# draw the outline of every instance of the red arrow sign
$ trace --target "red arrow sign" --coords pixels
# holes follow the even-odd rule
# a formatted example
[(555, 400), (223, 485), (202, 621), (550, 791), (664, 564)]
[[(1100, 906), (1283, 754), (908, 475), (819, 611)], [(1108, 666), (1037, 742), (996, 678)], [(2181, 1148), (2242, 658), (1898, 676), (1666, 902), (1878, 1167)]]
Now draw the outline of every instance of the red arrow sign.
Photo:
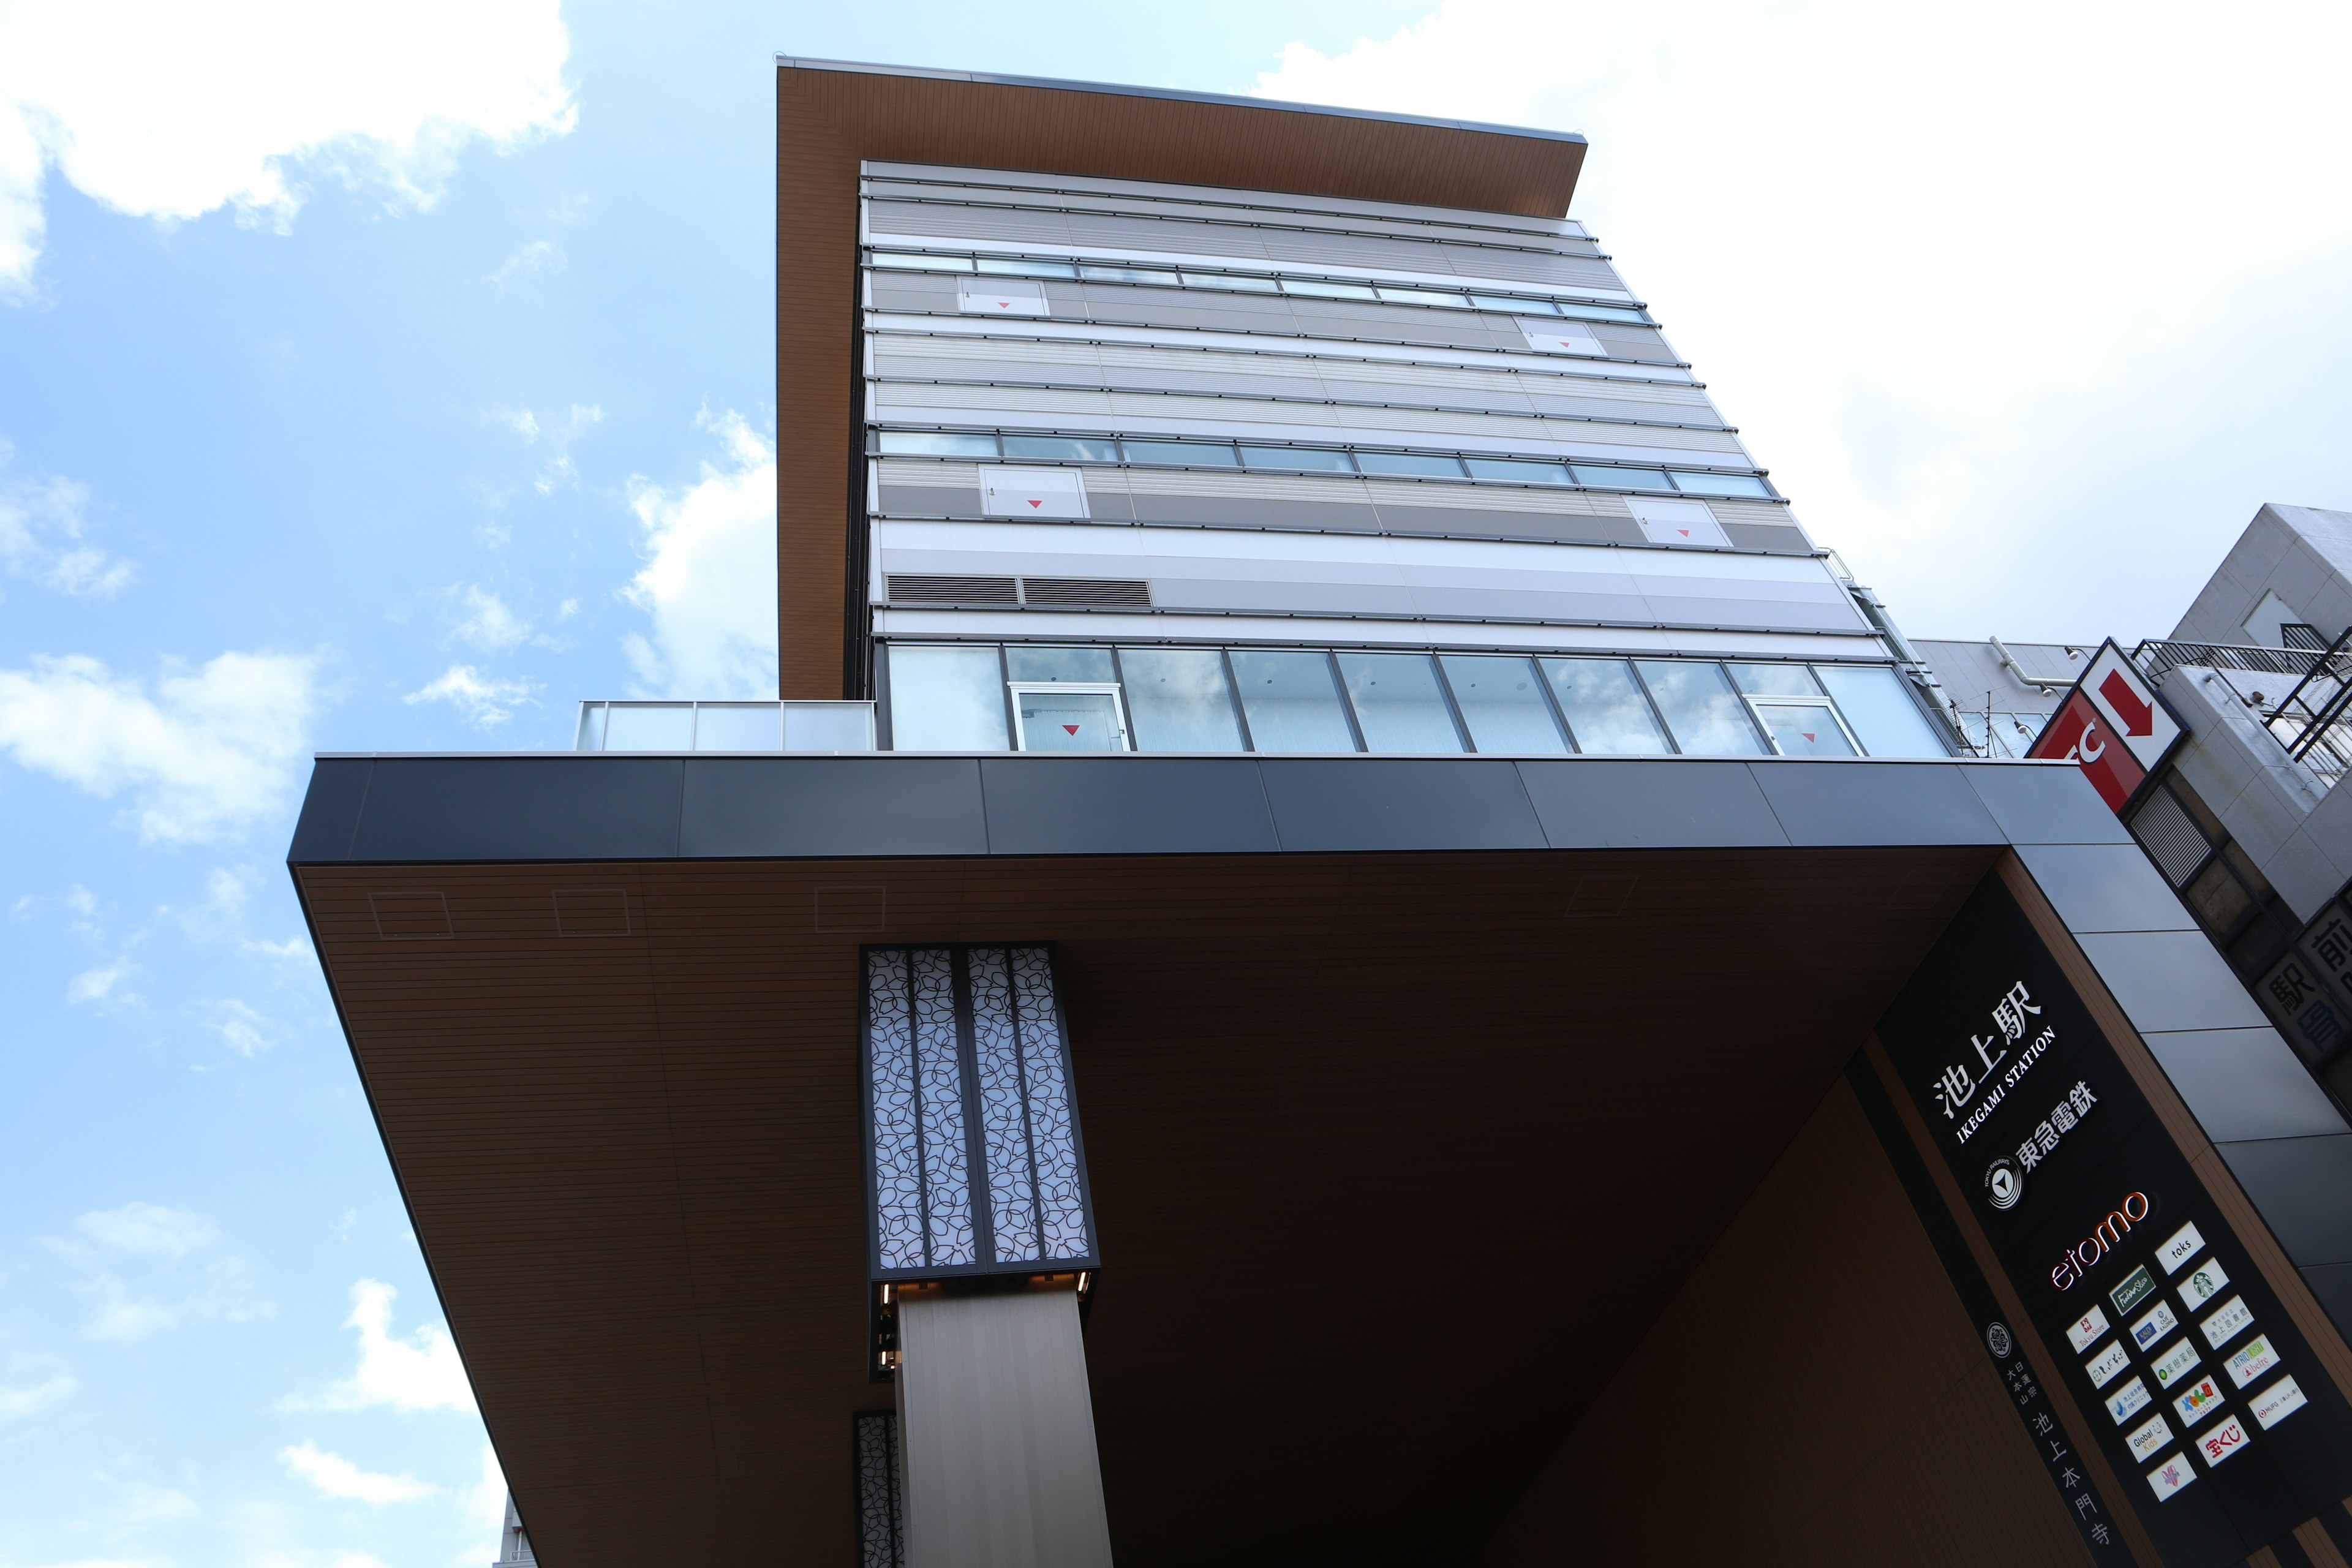
[(2101, 696), (2105, 699), (2114, 711), (2124, 722), (2126, 735), (2146, 736), (2153, 733), (2154, 722), (2153, 705), (2140, 698), (2120, 670), (2110, 672), (2099, 689)]

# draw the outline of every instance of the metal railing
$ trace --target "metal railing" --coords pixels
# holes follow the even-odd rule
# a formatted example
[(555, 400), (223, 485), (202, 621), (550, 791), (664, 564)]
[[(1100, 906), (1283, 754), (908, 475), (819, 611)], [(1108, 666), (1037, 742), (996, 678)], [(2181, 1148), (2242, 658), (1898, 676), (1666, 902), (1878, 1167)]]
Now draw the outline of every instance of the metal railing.
[(2279, 677), (2284, 694), (2275, 696), (2264, 685), (2232, 681), (2233, 688), (2243, 685), (2242, 698), (2287, 752), (2331, 785), (2352, 767), (2352, 627), (2324, 647), (2309, 626), (2289, 626), (2282, 632), (2305, 647), (2215, 644), (2158, 639), (2144, 640), (2134, 651), (2133, 660), (2153, 683), (2177, 668), (2203, 668), (2227, 672)]
[(875, 705), (872, 701), (797, 700), (752, 701), (628, 700), (582, 702), (574, 749), (583, 752), (848, 752), (876, 751)]

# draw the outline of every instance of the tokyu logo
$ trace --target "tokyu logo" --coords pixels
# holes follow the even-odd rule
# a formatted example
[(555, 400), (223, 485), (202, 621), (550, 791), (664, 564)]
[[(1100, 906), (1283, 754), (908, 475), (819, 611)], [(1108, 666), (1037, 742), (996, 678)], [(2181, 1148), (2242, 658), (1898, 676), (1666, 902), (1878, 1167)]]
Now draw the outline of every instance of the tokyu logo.
[[(2053, 1268), (2050, 1279), (2054, 1289), (2063, 1291), (2072, 1288), (2116, 1247), (2122, 1237), (2129, 1234), (2135, 1223), (2145, 1221), (2150, 1213), (2150, 1202), (2143, 1193), (2133, 1192), (2109, 1212), (2084, 1239), (2069, 1247), (2059, 1264)], [(2118, 1310), (2127, 1310), (2128, 1303), (2118, 1302)]]

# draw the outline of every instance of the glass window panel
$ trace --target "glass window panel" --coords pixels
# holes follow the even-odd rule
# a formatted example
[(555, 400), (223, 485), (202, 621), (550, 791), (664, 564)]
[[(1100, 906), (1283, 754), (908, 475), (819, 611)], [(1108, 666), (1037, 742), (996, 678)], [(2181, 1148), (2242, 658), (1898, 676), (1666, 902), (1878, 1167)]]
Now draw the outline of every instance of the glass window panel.
[(1069, 279), (1076, 276), (1076, 268), (1071, 263), (1013, 258), (982, 258), (977, 260), (977, 269), (980, 274), (1054, 279)]
[(1750, 695), (1818, 697), (1822, 690), (1805, 666), (1795, 664), (1762, 664), (1735, 663), (1726, 667), (1738, 690)]
[(1334, 299), (1376, 300), (1380, 296), (1369, 286), (1309, 279), (1283, 279), (1282, 289), (1288, 294)]
[(1086, 279), (1138, 284), (1178, 286), (1181, 283), (1179, 274), (1174, 270), (1118, 266), (1081, 265), (1078, 269), (1080, 276)]
[(1461, 478), (1464, 471), (1460, 459), (1448, 456), (1359, 451), (1356, 455), (1357, 466), (1365, 473)]
[(1353, 472), (1346, 452), (1303, 448), (1244, 446), (1240, 448), (1244, 463), (1250, 468), (1303, 471)]
[(694, 744), (697, 751), (776, 751), (782, 748), (782, 730), (780, 704), (770, 701), (751, 703), (700, 703), (697, 716)]
[(1623, 468), (1605, 468), (1578, 464), (1572, 467), (1578, 484), (1642, 490), (1669, 491), (1673, 489), (1664, 470)]
[(1181, 274), (1186, 286), (1239, 291), (1271, 293), (1279, 291), (1277, 283), (1273, 279), (1228, 274), (1199, 273), (1188, 271)]
[(861, 702), (785, 702), (783, 716), (783, 749), (794, 752), (866, 752), (874, 749), (871, 710)]
[(1117, 443), (1110, 440), (1053, 437), (1007, 436), (1001, 437), (1005, 457), (1066, 461), (1116, 463), (1120, 459)]
[(1464, 748), (1438, 681), (1432, 658), (1428, 655), (1339, 653), (1338, 662), (1369, 752), (1396, 753), (1459, 752)]
[(1120, 648), (1119, 655), (1137, 750), (1165, 752), (1239, 752), (1244, 749), (1223, 658), (1218, 650), (1197, 648)]
[(1232, 447), (1197, 443), (1126, 440), (1122, 444), (1127, 461), (1135, 462), (1206, 466), (1238, 467), (1238, 461)]
[(1770, 498), (1773, 492), (1762, 479), (1752, 476), (1678, 472), (1673, 476), (1678, 489), (1685, 493), (1714, 496)]
[(973, 261), (966, 258), (876, 251), (872, 255), (873, 265), (879, 268), (959, 272), (973, 271)]
[(1386, 301), (1415, 305), (1457, 308), (1468, 308), (1469, 301), (1464, 294), (1438, 290), (1381, 287), (1376, 289), (1378, 297)]
[(693, 718), (691, 702), (668, 703), (612, 703), (604, 747), (605, 751), (642, 751), (683, 752), (691, 748)]
[(1543, 315), (1555, 313), (1553, 306), (1548, 301), (1487, 295), (1475, 294), (1471, 296), (1472, 304), (1478, 309), (1525, 314)]
[[(1885, 666), (1815, 666), (1815, 670), (1869, 755), (1903, 757), (1932, 757), (1948, 755), (1948, 749), (1906, 690), (1901, 676)], [(2021, 754), (2032, 741), (2018, 735), (2014, 722), (2002, 740), (2015, 754)], [(2039, 716), (2030, 716), (2032, 724), (2038, 728)]]
[(1464, 459), (1470, 473), (1475, 479), (1532, 483), (1566, 485), (1571, 482), (1567, 464), (1473, 457)]
[(602, 750), (605, 704), (598, 702), (583, 703), (575, 750), (582, 752), (593, 752)]
[(1539, 689), (1538, 673), (1529, 658), (1484, 656), (1443, 656), (1444, 672), (1478, 752), (1503, 753), (1560, 753), (1568, 749), (1549, 706)]
[(1612, 659), (1548, 658), (1538, 661), (1568, 720), (1579, 750), (1592, 754), (1665, 754), (1671, 750), (1650, 706), (1625, 661)]
[(1013, 682), (1038, 682), (1059, 681), (1109, 684), (1116, 677), (1111, 652), (1106, 647), (1066, 647), (1006, 646), (1005, 654), (1007, 678)]
[(1560, 315), (1580, 320), (1648, 324), (1643, 313), (1634, 310), (1559, 300), (1555, 306)]
[(1746, 707), (1718, 665), (1705, 661), (1638, 661), (1640, 672), (1664, 717), (1668, 729), (1685, 755), (1753, 755), (1765, 751)]
[(1793, 756), (1853, 756), (1855, 752), (1838, 725), (1832, 709), (1826, 702), (1803, 703), (1777, 701), (1761, 701), (1754, 705), (1780, 754)]
[(883, 431), (878, 434), (879, 449), (886, 455), (932, 455), (993, 458), (998, 455), (997, 437), (989, 435), (930, 432)]
[(1326, 654), (1294, 650), (1234, 651), (1231, 658), (1255, 746), (1258, 752), (1322, 752), (1356, 751), (1356, 746)]
[(900, 751), (1002, 751), (1009, 749), (1002, 673), (996, 647), (896, 646), (888, 648), (889, 705), (893, 749)]
[(1116, 692), (1094, 690), (1026, 689), (1015, 688), (1013, 697), (1024, 752), (1120, 752), (1126, 749), (1118, 716)]

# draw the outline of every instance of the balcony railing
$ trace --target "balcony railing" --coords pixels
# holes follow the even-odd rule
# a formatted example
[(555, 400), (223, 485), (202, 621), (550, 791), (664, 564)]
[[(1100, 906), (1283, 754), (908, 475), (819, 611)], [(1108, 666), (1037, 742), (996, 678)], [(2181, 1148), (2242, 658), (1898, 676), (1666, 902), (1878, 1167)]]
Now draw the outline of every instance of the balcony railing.
[(574, 750), (584, 752), (858, 752), (876, 750), (875, 705), (869, 701), (785, 700), (753, 701), (600, 700), (582, 702)]
[(2204, 668), (2224, 672), (2231, 686), (2287, 752), (2331, 786), (2352, 768), (2352, 628), (2327, 645), (2309, 626), (2290, 625), (2282, 629), (2288, 641), (2305, 646), (2221, 645), (2153, 639), (2140, 643), (2132, 657), (2152, 682), (2178, 668)]

